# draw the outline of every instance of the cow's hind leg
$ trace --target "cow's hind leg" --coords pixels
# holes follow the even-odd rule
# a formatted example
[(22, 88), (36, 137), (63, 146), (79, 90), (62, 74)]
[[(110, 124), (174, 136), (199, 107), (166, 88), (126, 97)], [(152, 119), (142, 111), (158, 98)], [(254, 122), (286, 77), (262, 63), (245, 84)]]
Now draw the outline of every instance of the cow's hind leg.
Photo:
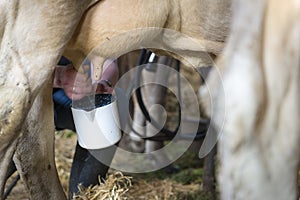
[(31, 199), (66, 199), (65, 195), (59, 181), (54, 160), (54, 121), (53, 117), (52, 88), (50, 81), (37, 96), (26, 120), (23, 134), (18, 143), (14, 158), (15, 163), (23, 181), (25, 182), (26, 187), (30, 194)]
[[(22, 71), (16, 68), (8, 70), (5, 69), (4, 62), (1, 61), (0, 67), (6, 75), (11, 78), (5, 78), (0, 71), (0, 106), (1, 104), (0, 113), (0, 160), (1, 158), (0, 167), (0, 199), (3, 199), (3, 195), (7, 172), (10, 163), (16, 146), (16, 139), (19, 137), (23, 122), (24, 122), (24, 113), (26, 113), (30, 106), (30, 99), (29, 101), (30, 92), (27, 80)], [(17, 79), (13, 79), (13, 77), (18, 77)]]
[(145, 125), (146, 121), (145, 117), (142, 112), (136, 98), (136, 96), (134, 96), (134, 111), (133, 115), (132, 128), (134, 129), (129, 133), (130, 139), (130, 148), (135, 152), (143, 152), (145, 148), (144, 140), (135, 134), (133, 130), (134, 130), (138, 133), (142, 135), (146, 134), (145, 133)]
[(11, 143), (10, 144), (6, 149), (5, 154), (4, 152), (4, 157), (2, 157), (2, 160), (0, 164), (0, 183), (1, 190), (0, 199), (4, 199), (4, 190), (5, 186), (8, 176), (7, 172), (8, 172), (11, 162), (13, 154), (15, 150), (17, 140), (16, 140)]
[[(145, 103), (148, 108), (150, 108), (150, 116), (157, 122), (165, 122), (165, 117), (162, 110), (162, 107), (165, 106), (167, 90), (166, 86), (168, 85), (168, 78), (170, 74), (170, 70), (166, 66), (172, 67), (173, 59), (165, 56), (161, 56), (158, 61), (158, 65), (155, 73), (147, 70), (143, 70), (142, 76), (146, 83), (151, 83), (143, 86), (143, 91), (145, 94), (146, 100), (145, 98)], [(157, 141), (145, 140), (145, 152), (148, 153), (153, 152), (160, 149), (164, 147), (163, 141)], [(156, 156), (152, 158), (154, 166), (158, 166), (165, 161), (170, 162), (166, 152), (161, 150), (161, 154), (156, 154)], [(150, 137), (154, 136), (160, 132), (157, 127), (154, 127), (151, 123), (147, 121), (146, 126), (146, 136)], [(178, 169), (171, 166), (165, 169), (171, 172), (176, 172)], [(155, 84), (150, 84), (153, 82)], [(162, 126), (165, 124), (161, 124)]]

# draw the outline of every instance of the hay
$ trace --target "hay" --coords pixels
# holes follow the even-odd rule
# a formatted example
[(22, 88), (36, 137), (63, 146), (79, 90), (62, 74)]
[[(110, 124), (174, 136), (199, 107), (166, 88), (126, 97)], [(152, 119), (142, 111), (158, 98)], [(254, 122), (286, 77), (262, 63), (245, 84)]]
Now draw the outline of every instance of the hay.
[(109, 175), (107, 179), (102, 183), (98, 185), (85, 188), (79, 185), (79, 194), (74, 195), (73, 200), (138, 200), (169, 200), (186, 199), (190, 199), (198, 195), (202, 188), (197, 184), (193, 184), (185, 185), (175, 182), (171, 180), (159, 180), (147, 181), (138, 178), (132, 182), (132, 177), (125, 176), (120, 172), (116, 172)]
[(126, 194), (132, 185), (131, 180), (132, 178), (128, 176), (124, 176), (121, 172), (116, 172), (116, 173), (109, 175), (107, 179), (102, 184), (99, 179), (99, 185), (91, 186), (87, 188), (82, 187), (84, 186), (79, 185), (79, 194), (75, 194), (73, 198), (73, 200), (123, 200), (127, 199)]
[(198, 193), (199, 193), (200, 189), (199, 185), (197, 184), (183, 185), (179, 183), (177, 183), (171, 180), (160, 180), (146, 181), (141, 179), (134, 183), (132, 188), (128, 191), (127, 195), (129, 200), (138, 200), (136, 199), (143, 200), (170, 200), (170, 199), (174, 200), (179, 199), (187, 199), (190, 197), (192, 197)]

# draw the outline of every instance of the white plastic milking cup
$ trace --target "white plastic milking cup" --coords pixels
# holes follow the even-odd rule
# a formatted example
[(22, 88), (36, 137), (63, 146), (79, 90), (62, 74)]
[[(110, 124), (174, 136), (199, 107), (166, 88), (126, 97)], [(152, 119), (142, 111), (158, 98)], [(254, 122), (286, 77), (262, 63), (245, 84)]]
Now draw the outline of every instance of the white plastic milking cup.
[(116, 100), (112, 100), (112, 102), (106, 105), (99, 107), (93, 109), (89, 111), (79, 108), (72, 107), (72, 111), (75, 125), (78, 139), (78, 142), (81, 147), (88, 149), (98, 149), (105, 148), (111, 146), (115, 144), (120, 140), (121, 136), (120, 123), (118, 109)]

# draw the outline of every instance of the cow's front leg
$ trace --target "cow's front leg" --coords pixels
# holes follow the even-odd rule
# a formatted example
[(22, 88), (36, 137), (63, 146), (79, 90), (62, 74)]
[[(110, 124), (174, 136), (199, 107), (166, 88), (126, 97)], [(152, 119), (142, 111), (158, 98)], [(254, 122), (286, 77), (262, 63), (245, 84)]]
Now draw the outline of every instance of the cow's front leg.
[(26, 187), (29, 192), (32, 199), (53, 199), (57, 200), (66, 198), (58, 178), (54, 158), (54, 121), (53, 117), (52, 92), (52, 82), (50, 81), (42, 90), (38, 95), (33, 104), (26, 121), (23, 133), (18, 143), (14, 159), (22, 179), (25, 183)]

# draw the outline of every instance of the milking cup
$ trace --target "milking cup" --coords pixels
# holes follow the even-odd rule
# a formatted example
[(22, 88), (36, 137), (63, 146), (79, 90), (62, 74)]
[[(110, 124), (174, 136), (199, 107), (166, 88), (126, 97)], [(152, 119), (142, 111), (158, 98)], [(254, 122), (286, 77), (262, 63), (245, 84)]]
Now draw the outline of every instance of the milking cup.
[(120, 123), (116, 97), (111, 94), (97, 94), (93, 95), (87, 96), (79, 100), (73, 101), (72, 107), (72, 111), (77, 134), (78, 140), (79, 145), (84, 148), (89, 149), (98, 149), (105, 148), (111, 146), (115, 144), (120, 140), (121, 136)]

